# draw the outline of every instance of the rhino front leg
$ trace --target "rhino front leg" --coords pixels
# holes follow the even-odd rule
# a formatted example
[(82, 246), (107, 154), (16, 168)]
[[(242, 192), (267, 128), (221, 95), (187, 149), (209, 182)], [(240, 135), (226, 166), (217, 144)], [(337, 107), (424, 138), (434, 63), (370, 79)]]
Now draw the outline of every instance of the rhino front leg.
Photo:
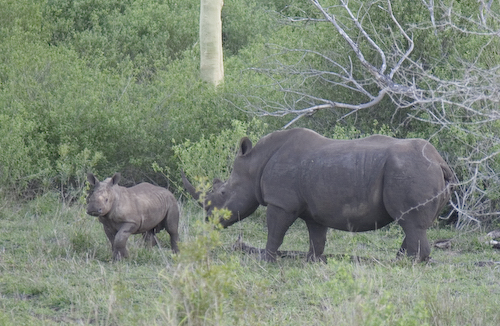
[(130, 223), (123, 223), (119, 230), (115, 236), (113, 246), (113, 260), (118, 261), (122, 258), (128, 258), (128, 251), (126, 247), (127, 240), (130, 236), (137, 228), (136, 224)]
[(295, 215), (288, 213), (282, 209), (276, 206), (269, 205), (266, 213), (268, 233), (266, 248), (265, 252), (261, 254), (261, 259), (262, 259), (268, 262), (276, 262), (277, 251), (283, 242), (284, 236), (289, 228), (297, 218)]
[(106, 235), (112, 246), (114, 245), (114, 242), (116, 231), (105, 224), (103, 224), (103, 228)]
[(310, 246), (309, 251), (307, 255), (307, 261), (311, 261), (313, 262), (317, 261), (321, 261), (326, 263), (326, 258), (323, 254), (325, 246), (328, 227), (319, 224), (311, 220), (306, 220), (306, 224), (308, 229), (310, 242)]

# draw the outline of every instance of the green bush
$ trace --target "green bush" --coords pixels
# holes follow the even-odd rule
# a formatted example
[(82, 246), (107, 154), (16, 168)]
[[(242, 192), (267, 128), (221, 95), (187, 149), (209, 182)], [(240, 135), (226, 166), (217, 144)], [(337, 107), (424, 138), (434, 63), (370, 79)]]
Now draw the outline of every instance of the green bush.
[(47, 176), (50, 170), (50, 165), (48, 160), (43, 154), (46, 145), (43, 139), (34, 132), (36, 126), (33, 121), (27, 121), (20, 116), (9, 116), (4, 114), (0, 114), (0, 147), (1, 151), (0, 160), (0, 185), (5, 186), (18, 193), (25, 189), (32, 179), (40, 179)]
[(197, 42), (198, 32), (199, 1), (152, 1), (108, 0), (104, 1), (88, 0), (75, 1), (57, 0), (49, 0), (44, 9), (44, 15), (52, 30), (50, 44), (73, 47), (79, 55), (93, 65), (97, 65), (101, 69), (108, 69), (129, 70), (131, 65), (133, 73), (141, 79), (150, 79), (158, 68), (163, 69), (169, 61), (178, 57), (187, 49), (192, 47)]
[[(27, 38), (41, 40), (48, 40), (50, 35), (47, 29), (43, 29), (43, 19), (41, 9), (46, 0), (26, 0), (10, 1), (2, 0), (0, 3), (0, 40), (5, 37), (9, 38), (14, 31), (18, 33), (17, 37), (19, 40), (23, 40)], [(0, 51), (8, 50), (6, 47), (1, 47)]]
[[(231, 127), (231, 120), (247, 121), (248, 115), (240, 110), (242, 98), (226, 99), (257, 79), (241, 78), (240, 71), (245, 67), (242, 60), (227, 60), (227, 82), (218, 89), (213, 89), (199, 80), (199, 49), (196, 45), (198, 30), (199, 1), (176, 2), (172, 1), (81, 0), (77, 1), (50, 0), (46, 1), (1, 2), (2, 44), (0, 51), (0, 118), (1, 130), (0, 187), (20, 193), (57, 189), (68, 200), (78, 197), (84, 185), (85, 173), (90, 170), (103, 177), (117, 171), (123, 172), (125, 182), (135, 183), (145, 179), (159, 183), (166, 181), (153, 174), (151, 167), (153, 161), (172, 170), (177, 169), (178, 161), (171, 148), (173, 142), (181, 143), (188, 139), (194, 142)], [(232, 37), (224, 44), (236, 53), (252, 41), (250, 29), (245, 30), (245, 39), (240, 38), (239, 30), (242, 25), (237, 17), (249, 5), (253, 12), (263, 12), (251, 1), (243, 3), (228, 2), (225, 11), (226, 29)], [(241, 22), (256, 19), (254, 15), (247, 15)], [(259, 34), (264, 34), (267, 27), (262, 24)]]
[[(107, 0), (103, 1), (89, 0), (72, 1), (60, 0), (49, 0), (43, 8), (44, 17), (51, 34), (50, 44), (73, 47), (79, 55), (93, 65), (97, 65), (102, 69), (129, 70), (131, 65), (134, 74), (141, 80), (152, 78), (158, 69), (164, 69), (171, 61), (182, 57), (183, 52), (195, 46), (198, 41), (199, 15), (199, 0), (174, 1), (153, 1)], [(241, 1), (229, 0), (224, 3), (222, 14), (225, 56), (235, 55), (242, 48), (251, 42), (254, 36), (268, 35), (272, 30), (272, 21), (262, 7), (257, 5), (254, 0)]]
[(59, 188), (61, 184), (79, 177), (88, 170), (98, 166), (107, 173), (128, 166), (140, 166), (145, 160), (150, 164), (155, 158), (151, 159), (162, 145), (162, 140), (149, 133), (143, 126), (155, 118), (148, 114), (149, 107), (135, 107), (135, 103), (125, 94), (135, 87), (127, 79), (103, 73), (87, 67), (84, 62), (78, 59), (73, 51), (62, 48), (54, 48), (40, 42), (25, 43), (14, 36), (3, 41), (3, 45), (9, 50), (0, 52), (0, 61), (5, 63), (0, 74), (2, 82), (0, 89), (0, 111), (2, 163), (0, 181), (5, 185), (23, 190), (31, 180)]
[(265, 9), (269, 4), (265, 2), (259, 4), (257, 0), (248, 0), (244, 1), (238, 0), (225, 0), (221, 13), (224, 55), (225, 57), (237, 55), (239, 51), (261, 37), (266, 37), (272, 33), (275, 23), (271, 14)]
[(202, 136), (198, 142), (192, 142), (188, 140), (173, 147), (175, 154), (179, 159), (182, 168), (188, 177), (206, 177), (210, 180), (213, 178), (227, 179), (231, 171), (234, 159), (239, 147), (240, 138), (247, 136), (251, 139), (254, 144), (264, 135), (266, 126), (260, 121), (255, 119), (250, 122), (246, 123), (236, 120), (232, 121), (232, 128), (223, 130), (218, 134), (209, 135), (208, 137)]

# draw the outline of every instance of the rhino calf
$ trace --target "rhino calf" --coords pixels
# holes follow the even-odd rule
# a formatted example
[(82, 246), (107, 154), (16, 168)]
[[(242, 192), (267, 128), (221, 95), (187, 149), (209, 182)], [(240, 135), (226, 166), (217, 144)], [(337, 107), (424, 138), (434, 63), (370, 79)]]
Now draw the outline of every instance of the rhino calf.
[(144, 241), (153, 246), (157, 244), (155, 234), (164, 229), (169, 233), (172, 251), (179, 252), (177, 243), (179, 237), (178, 233), (179, 209), (175, 198), (171, 192), (164, 188), (147, 183), (141, 183), (129, 188), (123, 187), (118, 185), (121, 175), (117, 173), (101, 182), (92, 173), (88, 173), (87, 178), (88, 182), (94, 186), (94, 192), (88, 197), (87, 214), (98, 217), (112, 246), (113, 260), (119, 260), (128, 257), (128, 251), (125, 246), (130, 234), (143, 234)]

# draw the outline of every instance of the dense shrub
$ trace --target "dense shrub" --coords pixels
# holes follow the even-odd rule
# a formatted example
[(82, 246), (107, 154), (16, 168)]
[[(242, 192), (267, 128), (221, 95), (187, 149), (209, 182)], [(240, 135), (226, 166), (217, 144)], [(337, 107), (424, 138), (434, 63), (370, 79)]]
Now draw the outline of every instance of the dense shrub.
[[(167, 181), (155, 176), (152, 170), (152, 162), (168, 167), (175, 175), (178, 162), (171, 149), (172, 141), (183, 142), (188, 139), (192, 141), (218, 133), (228, 127), (235, 118), (245, 122), (247, 115), (237, 109), (237, 102), (224, 100), (228, 93), (237, 93), (237, 82), (229, 82), (217, 91), (198, 79), (199, 54), (196, 46), (199, 1), (174, 2), (170, 1), (90, 1), (49, 1), (2, 3), (2, 47), (0, 51), (0, 116), (1, 134), (0, 184), (20, 194), (37, 190), (57, 189), (67, 198), (75, 196), (83, 188), (85, 172), (92, 170), (102, 177), (120, 170), (129, 182), (133, 183), (146, 179), (160, 183)], [(239, 28), (234, 15), (245, 10), (239, 2), (229, 3), (224, 18), (228, 22), (227, 31)], [(244, 41), (231, 32), (229, 47), (235, 52), (250, 42), (249, 24)], [(238, 71), (242, 66), (241, 61), (234, 61), (233, 67)], [(250, 15), (244, 21), (256, 18)]]
[(78, 59), (73, 51), (62, 48), (53, 48), (41, 43), (20, 44), (13, 38), (4, 42), (9, 51), (2, 54), (3, 61), (8, 63), (2, 74), (1, 100), (2, 112), (2, 149), (9, 149), (9, 154), (4, 156), (2, 180), (23, 188), (30, 179), (37, 179), (43, 174), (60, 185), (61, 178), (72, 178), (95, 166), (99, 163), (106, 164), (108, 170), (119, 168), (131, 163), (129, 159), (136, 155), (145, 159), (151, 150), (160, 140), (152, 138), (143, 127), (148, 116), (145, 107), (136, 108), (124, 94), (129, 81), (104, 74), (89, 68)]
[(231, 171), (233, 162), (236, 154), (239, 148), (240, 138), (248, 136), (254, 144), (266, 133), (266, 125), (256, 119), (246, 123), (233, 119), (232, 128), (224, 129), (221, 133), (208, 136), (204, 136), (196, 142), (186, 141), (173, 147), (175, 154), (179, 159), (182, 168), (188, 176), (195, 177), (206, 177), (210, 180), (216, 178), (227, 179)]
[[(363, 95), (321, 76), (318, 72), (334, 73), (337, 64), (352, 66), (352, 75), (360, 81), (370, 83), (372, 76), (363, 69), (346, 43), (331, 26), (314, 19), (322, 16), (310, 3), (302, 1), (226, 0), (222, 13), (224, 45), (225, 82), (216, 89), (200, 81), (198, 35), (199, 1), (64, 0), (0, 1), (0, 189), (31, 196), (38, 190), (57, 189), (67, 200), (77, 196), (84, 185), (84, 173), (91, 170), (102, 178), (120, 170), (129, 184), (145, 180), (165, 185), (168, 180), (153, 171), (153, 163), (162, 167), (170, 180), (179, 181), (179, 165), (192, 177), (196, 175), (226, 177), (235, 154), (230, 151), (244, 134), (249, 133), (257, 139), (263, 134), (285, 126), (294, 117), (278, 110), (290, 105), (297, 111), (318, 103), (312, 97), (357, 104), (367, 101)], [(388, 96), (378, 106), (345, 116), (348, 111), (333, 108), (300, 118), (293, 126), (309, 127), (332, 138), (351, 138), (380, 132), (401, 137), (421, 137), (430, 139), (464, 179), (479, 175), (463, 192), (476, 204), (481, 205), (480, 214), (497, 209), (500, 191), (496, 177), (500, 162), (495, 154), (498, 150), (498, 122), (481, 123), (467, 112), (444, 106), (443, 110), (454, 110), (453, 127), (427, 124), (426, 108), (397, 108)], [(428, 10), (424, 5), (393, 1), (394, 16), (412, 33), (416, 45), (411, 58), (440, 78), (460, 77), (467, 69), (456, 70), (474, 59), (477, 68), (497, 67), (499, 39), (486, 40), (487, 34), (463, 34), (460, 30), (446, 27), (434, 28), (428, 23)], [(398, 28), (380, 6), (349, 2), (360, 14), (361, 21), (387, 54), (393, 53), (395, 44), (404, 50), (405, 39), (392, 33)], [(455, 9), (461, 13), (454, 23), (472, 30), (476, 27), (472, 22), (480, 5), (472, 0), (455, 3)], [(368, 61), (376, 65), (381, 60), (362, 36), (358, 41)], [(355, 26), (345, 15), (338, 15), (339, 21), (348, 29)], [(494, 108), (496, 104), (478, 101), (474, 104), (478, 110), (484, 105)], [(259, 126), (250, 118), (257, 110), (261, 116)], [(436, 19), (447, 13), (436, 10)], [(292, 19), (309, 16), (312, 20)], [(430, 82), (425, 87), (437, 87)]]
[(197, 41), (198, 12), (199, 2), (193, 1), (152, 1), (108, 0), (104, 1), (88, 0), (75, 1), (57, 0), (50, 0), (45, 7), (44, 15), (52, 30), (50, 44), (68, 46), (73, 48), (82, 57), (86, 58), (88, 62), (102, 69), (132, 70), (135, 75), (142, 79), (152, 78), (157, 68), (162, 68), (173, 59), (177, 58), (187, 49), (192, 47)]
[[(85, 58), (92, 64), (104, 69), (132, 70), (141, 80), (152, 78), (159, 69), (164, 69), (171, 61), (182, 57), (183, 52), (196, 46), (198, 38), (200, 0), (172, 1), (167, 0), (159, 1), (141, 0), (137, 1), (125, 0), (107, 0), (103, 1), (89, 0), (72, 1), (62, 0), (49, 0), (44, 7), (45, 22), (51, 31), (50, 45), (72, 46), (80, 56)], [(255, 0), (240, 1), (234, 0), (226, 0), (222, 11), (223, 29), (223, 44), (226, 56), (235, 55), (241, 49), (250, 43), (254, 37), (269, 34), (272, 30), (272, 19)]]

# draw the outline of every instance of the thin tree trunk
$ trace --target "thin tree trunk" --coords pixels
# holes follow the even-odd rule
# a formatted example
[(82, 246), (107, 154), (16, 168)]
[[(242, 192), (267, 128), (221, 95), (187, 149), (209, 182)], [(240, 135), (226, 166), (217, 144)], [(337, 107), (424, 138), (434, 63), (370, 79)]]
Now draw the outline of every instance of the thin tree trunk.
[(200, 73), (201, 79), (216, 86), (222, 82), (224, 77), (224, 75), (222, 41), (222, 31), (221, 12), (223, 4), (223, 0), (201, 0), (200, 13), (200, 54), (201, 58), (200, 65)]

